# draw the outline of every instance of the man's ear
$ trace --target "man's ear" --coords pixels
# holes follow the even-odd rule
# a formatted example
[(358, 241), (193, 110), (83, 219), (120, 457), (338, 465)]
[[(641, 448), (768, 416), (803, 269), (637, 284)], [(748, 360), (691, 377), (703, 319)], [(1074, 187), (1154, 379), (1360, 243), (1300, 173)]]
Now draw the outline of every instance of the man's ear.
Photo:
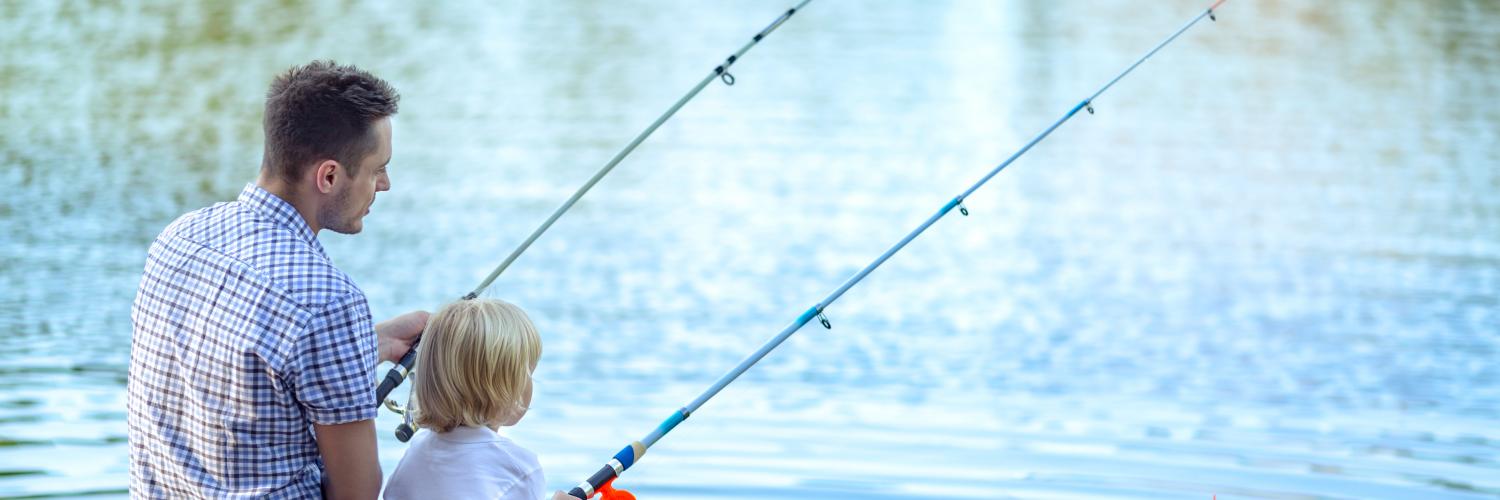
[(343, 175), (341, 166), (337, 161), (329, 159), (318, 163), (314, 170), (317, 191), (324, 194), (328, 194), (333, 191), (333, 187), (339, 176)]

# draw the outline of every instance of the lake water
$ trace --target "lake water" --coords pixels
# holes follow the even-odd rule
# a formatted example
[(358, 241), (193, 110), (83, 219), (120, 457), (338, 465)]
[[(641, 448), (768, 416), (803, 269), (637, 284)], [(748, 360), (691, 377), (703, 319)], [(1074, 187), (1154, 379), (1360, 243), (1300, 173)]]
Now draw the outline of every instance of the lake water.
[[(827, 310), (834, 329), (809, 325), (667, 437), (619, 483), (645, 498), (1493, 498), (1500, 495), (1500, 92), (1500, 7), (1492, 1), (1233, 2), (1153, 58), (968, 200), (971, 217), (948, 216)], [(124, 496), (128, 478), (124, 391), (128, 368), (131, 303), (150, 239), (180, 213), (233, 198), (259, 167), (261, 98), (273, 73), (319, 56), (358, 64), (391, 81), (405, 96), (395, 126), (394, 189), (378, 198), (360, 236), (321, 235), (331, 257), (365, 289), (377, 317), (438, 307), (466, 292), (616, 150), (790, 4), (770, 1), (591, 2), (88, 2), (0, 0), (0, 496)], [(1208, 1), (859, 2), (816, 0), (735, 65), (736, 86), (710, 85), (553, 228), (489, 292), (529, 309), (546, 341), (533, 412), (509, 434), (541, 455), (552, 487), (566, 490), (649, 430), (981, 175), (1203, 8)], [(382, 463), (389, 474), (403, 453), (389, 412), (380, 418)]]

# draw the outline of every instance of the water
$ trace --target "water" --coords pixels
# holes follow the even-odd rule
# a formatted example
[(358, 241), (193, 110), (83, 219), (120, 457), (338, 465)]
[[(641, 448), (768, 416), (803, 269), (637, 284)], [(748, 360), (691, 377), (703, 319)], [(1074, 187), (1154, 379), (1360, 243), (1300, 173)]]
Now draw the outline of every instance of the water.
[[(828, 310), (834, 329), (806, 328), (667, 437), (620, 483), (646, 498), (1461, 498), (1500, 497), (1500, 110), (1500, 10), (1494, 2), (1232, 2), (1097, 100), (1098, 115), (1080, 115), (968, 200), (973, 216), (945, 218)], [(395, 128), (394, 190), (380, 196), (360, 236), (322, 235), (332, 258), (365, 289), (377, 317), (437, 307), (465, 292), (628, 139), (787, 5), (776, 2), (220, 2), (0, 2), (0, 329), (0, 496), (124, 496), (128, 477), (123, 404), (129, 345), (129, 308), (149, 240), (177, 214), (234, 196), (258, 168), (260, 100), (271, 74), (319, 56), (357, 63), (388, 79), (405, 95)], [(505, 275), (491, 291), (531, 310), (546, 340), (534, 411), (510, 434), (540, 453), (554, 488), (570, 488), (627, 442), (638, 438), (999, 161), (1203, 7), (1202, 1), (814, 2), (736, 65), (737, 86), (711, 85), (588, 196)], [(402, 454), (389, 413), (380, 420), (382, 462), (388, 473)]]

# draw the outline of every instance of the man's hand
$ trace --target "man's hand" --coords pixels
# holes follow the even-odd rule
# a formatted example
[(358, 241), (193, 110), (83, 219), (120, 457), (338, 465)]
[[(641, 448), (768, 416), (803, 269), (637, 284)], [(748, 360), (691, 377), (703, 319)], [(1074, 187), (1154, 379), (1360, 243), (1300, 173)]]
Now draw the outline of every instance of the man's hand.
[(418, 338), (427, 324), (429, 313), (421, 310), (407, 313), (376, 324), (375, 328), (377, 335), (379, 357), (381, 361), (398, 362), (405, 353), (410, 350), (413, 344)]
[(580, 500), (562, 491), (559, 490), (554, 492), (551, 500)]

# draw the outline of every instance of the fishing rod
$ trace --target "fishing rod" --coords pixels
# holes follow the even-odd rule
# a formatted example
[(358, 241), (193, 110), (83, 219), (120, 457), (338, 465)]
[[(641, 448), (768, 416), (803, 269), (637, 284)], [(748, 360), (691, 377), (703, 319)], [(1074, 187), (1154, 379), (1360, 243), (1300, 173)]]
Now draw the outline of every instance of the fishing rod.
[[(463, 296), (460, 300), (473, 300), (481, 294), (523, 253), (566, 212), (594, 186), (663, 124), (716, 78), (728, 85), (735, 85), (735, 78), (728, 69), (748, 51), (808, 4), (812, 0), (803, 0), (784, 12), (772, 22), (753, 36), (751, 40), (727, 58), (624, 147), (561, 205), (516, 248), (473, 290)], [(417, 346), (415, 342), (411, 347), (388, 373), (378, 387), (376, 401), (377, 407), (383, 405), (404, 417), (403, 425), (397, 429), (397, 438), (404, 442), (411, 438), (411, 414), (386, 397), (408, 377), (415, 362)]]
[(613, 487), (613, 481), (640, 460), (648, 449), (775, 348), (815, 317), (825, 329), (831, 329), (831, 323), (825, 313), (826, 308), (934, 223), (957, 207), (964, 216), (970, 215), (963, 203), (965, 199), (1081, 110), (1094, 114), (1093, 101), (1142, 63), (1205, 17), (1216, 21), (1214, 10), (1227, 0), (1217, 0), (1213, 4), (1155, 47), (1094, 93), (1067, 111), (1064, 115), (1003, 162), (995, 167), (966, 190), (946, 203), (940, 209), (867, 266), (858, 272), (827, 296), (801, 314), (779, 333), (718, 380), (689, 404), (673, 413), (640, 441), (635, 441), (621, 449), (614, 457), (588, 479), (569, 491), (569, 495), (581, 499), (589, 499), (597, 493), (602, 494), (604, 500), (633, 500), (635, 496)]

